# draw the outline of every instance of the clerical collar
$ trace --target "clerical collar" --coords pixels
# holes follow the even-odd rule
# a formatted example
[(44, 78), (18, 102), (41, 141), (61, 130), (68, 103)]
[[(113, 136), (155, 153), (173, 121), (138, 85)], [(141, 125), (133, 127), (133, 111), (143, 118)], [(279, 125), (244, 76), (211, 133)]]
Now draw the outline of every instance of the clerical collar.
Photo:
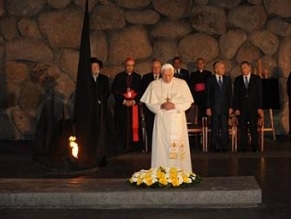
[(126, 71), (127, 75), (129, 75), (130, 76), (133, 72), (130, 73)]
[(92, 75), (93, 79), (96, 81), (99, 75), (99, 73), (95, 75)]

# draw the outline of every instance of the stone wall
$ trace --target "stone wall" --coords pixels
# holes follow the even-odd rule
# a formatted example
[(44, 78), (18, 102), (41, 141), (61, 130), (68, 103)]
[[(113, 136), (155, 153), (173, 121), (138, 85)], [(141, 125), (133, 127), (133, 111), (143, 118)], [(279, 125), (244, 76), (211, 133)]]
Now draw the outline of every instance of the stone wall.
[[(122, 62), (129, 56), (133, 56), (137, 61), (136, 69), (141, 74), (149, 72), (151, 58), (157, 58), (165, 62), (169, 61), (172, 57), (178, 55), (182, 57), (185, 65), (190, 71), (194, 70), (194, 60), (199, 57), (204, 57), (208, 63), (207, 67), (210, 71), (213, 61), (220, 59), (226, 61), (228, 73), (232, 78), (240, 74), (238, 64), (243, 60), (252, 61), (258, 73), (258, 63), (262, 63), (262, 70), (267, 73), (269, 77), (278, 77), (280, 81), (281, 105), (283, 109), (275, 112), (275, 121), (278, 134), (286, 134), (289, 130), (287, 122), (288, 116), (286, 90), (286, 80), (291, 68), (291, 0), (113, 0), (89, 0), (91, 39), (91, 53), (104, 61), (105, 65), (103, 72), (112, 78), (117, 73), (123, 69)], [(0, 139), (29, 139), (33, 137), (40, 109), (44, 99), (48, 84), (44, 83), (49, 78), (56, 80), (55, 90), (62, 95), (64, 103), (68, 104), (75, 85), (78, 61), (78, 50), (84, 10), (85, 0), (0, 0)]]

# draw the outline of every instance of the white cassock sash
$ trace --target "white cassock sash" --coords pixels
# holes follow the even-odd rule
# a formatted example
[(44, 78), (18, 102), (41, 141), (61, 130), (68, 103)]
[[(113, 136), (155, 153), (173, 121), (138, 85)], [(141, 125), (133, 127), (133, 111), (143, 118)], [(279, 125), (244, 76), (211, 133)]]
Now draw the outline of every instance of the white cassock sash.
[(184, 149), (185, 143), (182, 137), (182, 121), (180, 116), (174, 115), (173, 115), (171, 120), (170, 131), (170, 136), (169, 155), (169, 159), (174, 159), (174, 160), (178, 159), (181, 160), (184, 158), (185, 154), (185, 147)]

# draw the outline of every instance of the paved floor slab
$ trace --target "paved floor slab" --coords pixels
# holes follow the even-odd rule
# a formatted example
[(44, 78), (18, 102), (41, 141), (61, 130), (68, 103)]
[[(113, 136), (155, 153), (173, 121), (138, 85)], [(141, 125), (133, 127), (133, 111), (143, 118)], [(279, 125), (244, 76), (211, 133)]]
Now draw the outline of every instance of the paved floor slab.
[(136, 187), (129, 184), (126, 179), (88, 179), (84, 178), (64, 179), (1, 179), (0, 184), (0, 208), (69, 208), (73, 207), (78, 208), (108, 208), (112, 209), (121, 208), (173, 208), (182, 207), (186, 208), (199, 207), (210, 207), (253, 206), (262, 203), (262, 192), (254, 177), (250, 176), (243, 176), (239, 177), (211, 177), (203, 178), (200, 184), (195, 185), (182, 188), (158, 189)]

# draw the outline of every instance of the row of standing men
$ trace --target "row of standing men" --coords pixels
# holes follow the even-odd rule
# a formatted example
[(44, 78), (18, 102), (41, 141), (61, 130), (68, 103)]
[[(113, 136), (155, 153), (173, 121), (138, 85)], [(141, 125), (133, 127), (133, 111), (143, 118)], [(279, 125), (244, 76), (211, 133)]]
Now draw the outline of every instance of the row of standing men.
[[(240, 64), (241, 75), (235, 78), (233, 87), (230, 77), (225, 75), (226, 70), (224, 62), (218, 61), (214, 62), (213, 66), (214, 74), (209, 71), (205, 70), (206, 63), (203, 58), (197, 58), (196, 65), (197, 70), (189, 74), (188, 71), (182, 68), (182, 61), (180, 57), (174, 57), (172, 63), (175, 69), (175, 74), (174, 76), (185, 80), (189, 86), (195, 102), (199, 109), (199, 118), (206, 116), (211, 117), (211, 124), (212, 132), (211, 136), (212, 148), (215, 152), (226, 151), (228, 144), (228, 119), (231, 114), (238, 116), (240, 128), (240, 136), (239, 149), (243, 152), (250, 150), (254, 152), (258, 151), (258, 147), (257, 140), (258, 140), (257, 125), (258, 119), (263, 116), (263, 103), (261, 78), (253, 73), (253, 69), (251, 63), (245, 61)], [(160, 72), (161, 66), (161, 62), (157, 60), (153, 60), (152, 65), (152, 72), (146, 74), (141, 78), (138, 74), (134, 72), (134, 60), (130, 59), (125, 61), (125, 72), (118, 74), (113, 82), (112, 91), (116, 100), (118, 100), (118, 93), (123, 93), (130, 86), (123, 87), (123, 91), (117, 86), (122, 84), (119, 78), (126, 78), (130, 72), (134, 73), (135, 78), (130, 85), (132, 89), (141, 93), (132, 104), (138, 102), (138, 98), (143, 94), (150, 82), (161, 77)], [(145, 115), (148, 139), (152, 140), (152, 130), (154, 115), (145, 107)], [(123, 103), (121, 105), (117, 102), (115, 106), (115, 111), (120, 112), (124, 106), (131, 106)], [(126, 131), (124, 124), (120, 123), (120, 119), (115, 117), (117, 124), (120, 124), (119, 129)], [(248, 129), (252, 138), (251, 148), (248, 147)], [(126, 136), (126, 133), (122, 133), (120, 137)], [(139, 147), (132, 146), (128, 147), (132, 149)]]
[[(250, 149), (255, 153), (258, 149), (257, 142), (258, 137), (257, 128), (257, 124), (258, 118), (263, 116), (262, 104), (262, 86), (260, 77), (252, 73), (253, 71), (251, 63), (245, 61), (240, 64), (241, 75), (235, 78), (233, 87), (230, 77), (225, 75), (226, 70), (225, 65), (222, 61), (216, 61), (213, 65), (213, 74), (205, 69), (206, 63), (203, 58), (198, 58), (196, 63), (197, 71), (190, 73), (186, 70), (182, 68), (182, 61), (180, 57), (175, 57), (171, 60), (175, 70), (174, 76), (185, 80), (189, 86), (195, 102), (199, 109), (199, 118), (206, 116), (211, 117), (211, 126), (212, 130), (211, 135), (212, 149), (216, 152), (227, 150), (228, 140), (228, 118), (230, 114), (234, 114), (239, 118), (240, 132), (240, 136), (239, 149), (244, 152)], [(104, 139), (115, 138), (111, 136), (100, 136), (105, 134), (108, 126), (108, 122), (104, 120), (107, 114), (106, 110), (108, 110), (106, 103), (110, 93), (112, 93), (115, 101), (114, 112), (114, 122), (116, 133), (116, 146), (115, 151), (118, 153), (129, 151), (141, 151), (143, 148), (142, 135), (140, 126), (139, 107), (139, 100), (149, 84), (154, 80), (162, 77), (161, 72), (161, 62), (158, 60), (152, 60), (152, 71), (142, 76), (135, 71), (135, 60), (131, 58), (126, 59), (124, 63), (125, 70), (117, 74), (114, 79), (110, 90), (108, 77), (101, 73), (100, 74), (103, 63), (96, 58), (91, 58), (92, 78), (92, 84), (95, 93), (93, 102), (96, 109), (91, 112), (98, 115), (91, 116), (97, 120), (92, 122), (92, 128), (88, 130), (87, 141), (91, 143), (84, 149), (84, 153), (88, 154), (98, 160), (102, 159), (106, 154), (105, 148), (107, 144)], [(154, 114), (145, 107), (144, 108), (146, 126), (149, 142), (151, 144)], [(249, 129), (252, 141), (249, 149), (247, 140), (248, 131)], [(103, 115), (102, 119), (99, 115)], [(99, 140), (103, 138), (103, 142)]]

